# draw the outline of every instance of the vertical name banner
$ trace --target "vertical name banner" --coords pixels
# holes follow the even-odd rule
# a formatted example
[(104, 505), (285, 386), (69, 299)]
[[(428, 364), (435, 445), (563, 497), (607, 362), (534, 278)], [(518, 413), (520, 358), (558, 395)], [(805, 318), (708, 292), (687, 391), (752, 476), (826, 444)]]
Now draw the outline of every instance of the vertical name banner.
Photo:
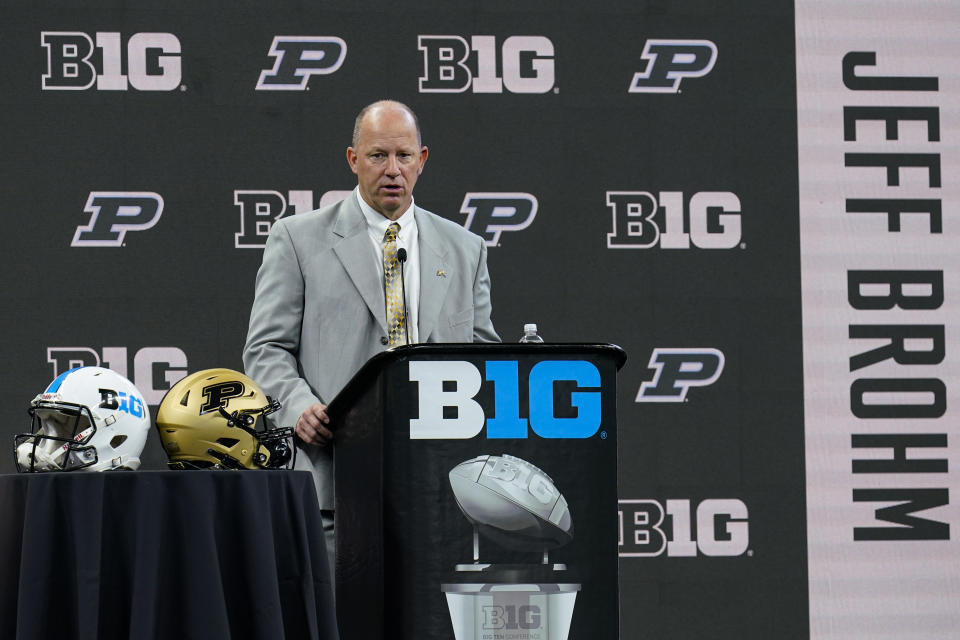
[(841, 3), (799, 0), (796, 4), (798, 119), (810, 636), (815, 639), (954, 639), (960, 626), (960, 572), (957, 441), (960, 436), (956, 391), (960, 382), (960, 228), (957, 223), (960, 92), (958, 67), (960, 6), (949, 2), (878, 3), (861, 1)]

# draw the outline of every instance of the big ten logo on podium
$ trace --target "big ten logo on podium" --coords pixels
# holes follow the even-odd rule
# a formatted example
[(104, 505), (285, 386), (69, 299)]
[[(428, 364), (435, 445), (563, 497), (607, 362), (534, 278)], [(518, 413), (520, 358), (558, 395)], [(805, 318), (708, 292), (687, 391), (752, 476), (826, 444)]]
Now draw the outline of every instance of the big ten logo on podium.
[(523, 630), (540, 629), (542, 616), (541, 609), (538, 605), (529, 605), (504, 604), (500, 605), (482, 606), (483, 618), (482, 629), (487, 630), (506, 630), (510, 631), (517, 630)]
[(541, 94), (559, 90), (555, 87), (554, 43), (546, 36), (509, 36), (498, 47), (496, 35), (472, 35), (469, 39), (455, 35), (419, 35), (418, 48), (423, 54), (423, 71), (419, 79), (419, 93), (502, 93)]
[(663, 249), (688, 249), (692, 246), (701, 249), (717, 249), (746, 248), (741, 243), (741, 202), (736, 194), (726, 191), (707, 191), (694, 193), (686, 205), (683, 192), (663, 191), (656, 197), (647, 191), (606, 191), (606, 203), (612, 213), (611, 231), (607, 235), (607, 247), (614, 249), (644, 249), (658, 246)]
[(123, 34), (116, 32), (98, 32), (92, 37), (86, 33), (77, 31), (43, 31), (41, 35), (41, 44), (46, 53), (47, 68), (42, 77), (42, 90), (84, 90), (92, 88), (103, 91), (126, 91), (130, 87), (140, 91), (170, 91), (180, 88), (182, 74), (181, 59), (181, 42), (171, 33), (146, 32), (133, 34), (124, 42)]
[(235, 233), (235, 248), (248, 248), (261, 249), (265, 246), (267, 237), (274, 223), (280, 218), (317, 209), (339, 201), (350, 195), (352, 190), (331, 190), (323, 193), (317, 203), (315, 199), (315, 193), (311, 190), (289, 190), (285, 194), (275, 190), (234, 190), (234, 205), (238, 207), (240, 216), (240, 231)]
[[(491, 360), (483, 363), (484, 371), (468, 361), (410, 361), (409, 366), (409, 381), (417, 383), (417, 418), (410, 418), (410, 439), (466, 439), (476, 437), (486, 426), (486, 437), (490, 439), (503, 438), (526, 439), (530, 431), (542, 438), (590, 438), (599, 432), (602, 439), (607, 433), (601, 430), (601, 374), (593, 363), (580, 360), (541, 360), (530, 368), (525, 380), (521, 379), (519, 362), (515, 360)], [(494, 418), (487, 418), (483, 406), (476, 400), (484, 381), (492, 383)], [(525, 384), (528, 403), (528, 416), (521, 416), (521, 384)]]
[(158, 405), (170, 387), (186, 375), (188, 371), (188, 362), (185, 354), (179, 347), (144, 347), (137, 350), (132, 359), (133, 376), (128, 375), (130, 361), (127, 347), (104, 347), (99, 351), (89, 347), (47, 347), (47, 361), (52, 365), (54, 378), (71, 369), (83, 366), (101, 366), (112, 370), (129, 379), (143, 395), (145, 402), (149, 405)]
[(653, 557), (663, 555), (670, 557), (694, 557), (698, 555), (723, 557), (751, 555), (747, 505), (741, 499), (705, 499), (695, 505), (689, 499), (670, 499), (663, 501), (648, 499), (620, 499), (618, 512), (620, 557)]

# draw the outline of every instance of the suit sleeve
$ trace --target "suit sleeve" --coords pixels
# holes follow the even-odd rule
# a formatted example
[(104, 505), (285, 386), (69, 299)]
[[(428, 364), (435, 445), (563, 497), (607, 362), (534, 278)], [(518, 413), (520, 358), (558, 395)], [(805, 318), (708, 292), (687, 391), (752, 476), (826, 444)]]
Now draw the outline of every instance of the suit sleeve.
[(480, 244), (479, 260), (474, 281), (473, 290), (474, 314), (474, 328), (473, 341), (489, 343), (502, 341), (493, 326), (491, 318), (492, 309), (490, 279), (487, 264), (487, 247), (481, 238), (477, 238)]
[(320, 401), (302, 376), (298, 360), (304, 302), (304, 279), (290, 233), (285, 224), (278, 223), (272, 228), (265, 247), (262, 264), (256, 278), (255, 293), (243, 355), (243, 361), (246, 374), (259, 384), (267, 394), (280, 401), (282, 409), (273, 416), (272, 422), (280, 426), (294, 426), (299, 416), (307, 406)]

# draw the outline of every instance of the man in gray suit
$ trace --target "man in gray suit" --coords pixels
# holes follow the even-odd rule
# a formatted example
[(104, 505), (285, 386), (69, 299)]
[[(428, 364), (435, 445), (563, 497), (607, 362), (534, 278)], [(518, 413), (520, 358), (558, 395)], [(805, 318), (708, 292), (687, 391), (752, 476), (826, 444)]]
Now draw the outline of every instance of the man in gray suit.
[(258, 276), (243, 359), (246, 373), (283, 406), (271, 419), (280, 426), (295, 426), (298, 437), (297, 469), (312, 470), (324, 519), (330, 520), (334, 506), (331, 450), (333, 441), (325, 406), (367, 360), (389, 345), (382, 249), (388, 227), (397, 222), (396, 244), (406, 250), (406, 309), (410, 342), (499, 342), (491, 321), (490, 285), (484, 240), (460, 226), (414, 205), (412, 191), (428, 157), (428, 148), (422, 144), (418, 122), (410, 109), (399, 102), (381, 101), (364, 108), (356, 119), (352, 145), (346, 150), (347, 162), (358, 179), (357, 189), (345, 200), (321, 209), (281, 219), (270, 230)]

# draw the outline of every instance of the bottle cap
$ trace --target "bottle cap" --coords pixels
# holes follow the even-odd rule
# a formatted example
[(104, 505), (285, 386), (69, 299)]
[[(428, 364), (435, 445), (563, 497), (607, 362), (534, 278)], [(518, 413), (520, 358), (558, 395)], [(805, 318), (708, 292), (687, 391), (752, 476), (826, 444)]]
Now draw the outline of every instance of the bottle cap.
[(537, 325), (534, 323), (529, 323), (524, 325), (524, 333), (536, 333), (537, 331)]

